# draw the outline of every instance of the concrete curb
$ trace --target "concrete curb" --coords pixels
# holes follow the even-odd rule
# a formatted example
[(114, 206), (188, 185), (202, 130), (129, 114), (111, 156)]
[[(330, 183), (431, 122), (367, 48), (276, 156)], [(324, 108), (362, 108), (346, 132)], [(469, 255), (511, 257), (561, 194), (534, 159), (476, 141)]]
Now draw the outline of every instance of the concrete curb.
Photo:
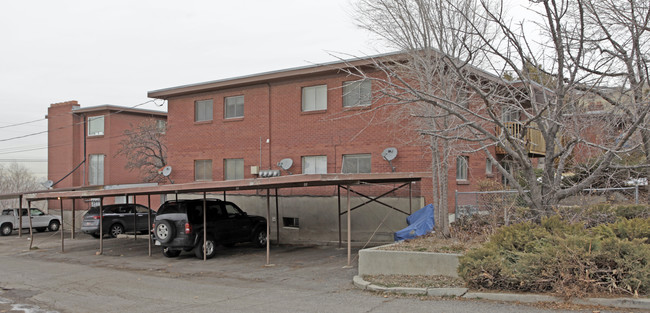
[(554, 303), (565, 302), (582, 305), (597, 305), (617, 308), (650, 310), (650, 299), (644, 298), (577, 298), (566, 301), (562, 298), (553, 296), (537, 294), (495, 293), (477, 292), (468, 292), (468, 288), (419, 288), (397, 287), (384, 287), (376, 285), (366, 281), (360, 276), (357, 275), (353, 277), (353, 282), (356, 287), (363, 290), (378, 292), (401, 294), (424, 295), (439, 297), (458, 297), (468, 299), (479, 299), (510, 302), (530, 303), (549, 302)]

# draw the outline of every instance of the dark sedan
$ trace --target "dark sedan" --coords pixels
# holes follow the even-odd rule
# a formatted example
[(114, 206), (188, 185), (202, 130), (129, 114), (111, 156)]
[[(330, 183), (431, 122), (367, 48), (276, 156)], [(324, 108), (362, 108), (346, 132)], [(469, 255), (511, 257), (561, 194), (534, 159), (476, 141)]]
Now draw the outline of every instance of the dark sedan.
[[(156, 212), (142, 205), (136, 204), (113, 204), (103, 206), (103, 233), (108, 235), (114, 238), (121, 234), (137, 232), (144, 233), (149, 233), (150, 229), (150, 225), (148, 222), (148, 212), (151, 212), (152, 218), (152, 222), (155, 217)], [(99, 226), (100, 222), (99, 207), (91, 207), (84, 216), (81, 230), (85, 233), (91, 235), (96, 238), (100, 238)]]

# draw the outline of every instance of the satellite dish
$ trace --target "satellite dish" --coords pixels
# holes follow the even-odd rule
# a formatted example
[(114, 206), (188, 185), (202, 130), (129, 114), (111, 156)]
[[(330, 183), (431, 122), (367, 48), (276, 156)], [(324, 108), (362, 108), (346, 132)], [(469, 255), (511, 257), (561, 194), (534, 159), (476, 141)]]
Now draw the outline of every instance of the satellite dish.
[(163, 176), (167, 177), (171, 174), (172, 170), (172, 167), (170, 166), (166, 166), (162, 169), (161, 173)]
[(398, 152), (397, 149), (398, 148), (390, 147), (385, 149), (384, 150), (381, 155), (387, 161), (392, 161), (396, 157)]
[(288, 170), (293, 164), (293, 163), (292, 159), (288, 158), (284, 158), (286, 159), (282, 159), (277, 165), (283, 169), (284, 170)]
[(396, 158), (398, 151), (397, 153), (397, 148), (393, 147), (391, 147), (384, 149), (384, 150), (381, 154), (384, 160), (388, 161), (389, 165), (391, 166), (392, 172), (395, 172), (395, 167), (393, 166), (391, 161)]
[(166, 177), (167, 177), (171, 184), (174, 184), (173, 180), (168, 176), (172, 173), (172, 167), (168, 165), (163, 168), (158, 170), (158, 173)]
[(52, 180), (48, 180), (42, 183), (42, 185), (46, 188), (48, 189), (52, 187), (54, 183)]
[(282, 170), (286, 171), (290, 174), (293, 174), (287, 170), (292, 167), (293, 163), (293, 160), (290, 158), (286, 158), (284, 159), (283, 159), (279, 162), (277, 164)]

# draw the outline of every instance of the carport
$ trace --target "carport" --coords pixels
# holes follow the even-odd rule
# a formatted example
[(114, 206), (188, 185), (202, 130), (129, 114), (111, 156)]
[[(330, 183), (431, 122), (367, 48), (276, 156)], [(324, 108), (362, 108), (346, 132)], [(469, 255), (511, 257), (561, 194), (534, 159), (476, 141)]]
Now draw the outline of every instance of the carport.
[[(134, 203), (137, 196), (146, 196), (150, 204), (150, 195), (171, 194), (203, 194), (204, 204), (203, 208), (204, 212), (204, 243), (206, 238), (205, 216), (207, 193), (223, 193), (225, 199), (228, 191), (266, 190), (266, 209), (267, 229), (266, 252), (266, 265), (270, 267), (271, 199), (271, 190), (275, 188), (276, 216), (278, 208), (277, 194), (278, 189), (328, 186), (337, 186), (338, 196), (338, 211), (339, 247), (342, 243), (341, 232), (341, 216), (347, 214), (347, 266), (351, 266), (351, 211), (370, 203), (376, 203), (406, 214), (410, 214), (412, 203), (411, 184), (422, 180), (422, 178), (431, 177), (431, 173), (370, 173), (368, 174), (307, 174), (262, 178), (224, 181), (197, 182), (181, 184), (173, 184), (151, 187), (141, 187), (120, 189), (62, 190), (54, 190), (39, 192), (24, 193), (28, 202), (48, 200), (59, 200), (63, 226), (63, 200), (100, 198), (100, 215), (103, 210), (103, 201), (104, 197), (125, 196), (128, 202), (129, 196), (134, 196)], [(409, 210), (402, 210), (382, 202), (381, 198), (395, 191), (408, 187), (409, 201)], [(375, 184), (398, 184), (389, 191), (374, 197), (366, 195), (352, 189), (352, 186), (369, 185)], [(362, 204), (352, 207), (350, 199), (351, 192), (366, 199)], [(342, 212), (341, 201), (341, 189), (346, 190), (346, 210)], [(64, 252), (64, 243), (63, 228), (61, 228), (61, 251)], [(103, 254), (103, 235), (100, 235), (100, 254)], [(150, 236), (149, 245), (149, 256), (151, 256), (152, 241)], [(151, 214), (149, 214), (149, 225), (151, 225)], [(279, 235), (279, 222), (276, 226)]]

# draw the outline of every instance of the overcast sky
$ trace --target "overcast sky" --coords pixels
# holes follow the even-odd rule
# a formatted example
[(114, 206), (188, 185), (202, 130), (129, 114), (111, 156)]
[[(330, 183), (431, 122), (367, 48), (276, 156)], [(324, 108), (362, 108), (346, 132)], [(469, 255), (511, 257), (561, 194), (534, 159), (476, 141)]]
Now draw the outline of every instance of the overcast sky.
[[(84, 107), (108, 104), (131, 107), (148, 101), (147, 91), (176, 86), (336, 60), (331, 54), (354, 56), (370, 55), (383, 51), (370, 41), (367, 33), (354, 25), (351, 0), (280, 0), (200, 1), (196, 0), (106, 1), (41, 0), (37, 1), (4, 1), (0, 14), (0, 165), (14, 160), (25, 161), (37, 176), (45, 178), (47, 174), (47, 122), (44, 118), (51, 103), (76, 100)], [(166, 106), (159, 107), (149, 103), (141, 108), (166, 110)], [(22, 126), (13, 125), (34, 121)]]

